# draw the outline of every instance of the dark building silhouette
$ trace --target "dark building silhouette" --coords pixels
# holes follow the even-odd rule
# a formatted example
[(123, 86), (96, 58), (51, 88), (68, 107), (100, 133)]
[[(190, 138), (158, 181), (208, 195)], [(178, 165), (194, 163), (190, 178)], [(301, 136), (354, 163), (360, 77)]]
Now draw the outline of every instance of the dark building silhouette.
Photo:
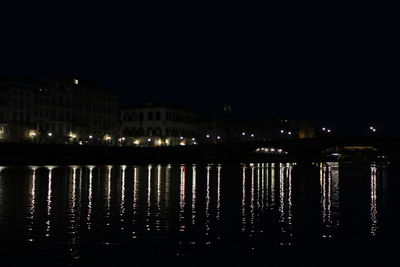
[(74, 78), (62, 77), (9, 78), (0, 80), (0, 140), (11, 142), (34, 142), (57, 143), (110, 143), (117, 137), (118, 125), (118, 99), (116, 95), (93, 84)]
[(236, 119), (233, 115), (232, 105), (225, 105), (222, 114), (201, 120), (199, 123), (199, 134), (198, 138), (199, 142), (204, 143), (238, 142), (249, 141), (256, 141), (280, 138), (308, 138), (315, 137), (315, 129), (309, 124), (302, 121), (279, 118), (267, 118), (248, 120), (244, 120)]

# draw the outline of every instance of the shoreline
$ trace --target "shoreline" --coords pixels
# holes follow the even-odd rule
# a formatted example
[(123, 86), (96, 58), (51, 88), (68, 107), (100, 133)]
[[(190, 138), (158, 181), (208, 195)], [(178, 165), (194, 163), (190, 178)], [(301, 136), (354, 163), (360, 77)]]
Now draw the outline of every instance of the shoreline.
[(266, 162), (281, 161), (292, 161), (295, 159), (285, 155), (258, 155), (250, 153), (238, 153), (232, 145), (206, 145), (171, 147), (133, 147), (111, 146), (92, 146), (49, 144), (0, 143), (0, 165), (12, 166), (19, 165), (61, 165), (66, 164), (71, 165), (97, 165), (140, 164), (157, 163), (164, 164), (187, 163), (209, 163), (216, 162), (227, 163), (254, 162), (261, 159)]

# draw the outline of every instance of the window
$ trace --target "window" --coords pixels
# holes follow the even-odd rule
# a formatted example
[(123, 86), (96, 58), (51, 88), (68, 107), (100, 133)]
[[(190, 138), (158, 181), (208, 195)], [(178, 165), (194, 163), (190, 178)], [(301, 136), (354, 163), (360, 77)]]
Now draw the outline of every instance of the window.
[(148, 120), (153, 120), (154, 118), (153, 112), (149, 111), (151, 112), (148, 112)]
[(125, 136), (129, 136), (130, 130), (128, 128), (124, 128), (123, 131), (123, 135)]
[(144, 136), (145, 134), (145, 130), (142, 128), (141, 127), (138, 131), (138, 136)]
[(132, 127), (128, 134), (130, 136), (136, 136), (136, 131), (135, 127)]

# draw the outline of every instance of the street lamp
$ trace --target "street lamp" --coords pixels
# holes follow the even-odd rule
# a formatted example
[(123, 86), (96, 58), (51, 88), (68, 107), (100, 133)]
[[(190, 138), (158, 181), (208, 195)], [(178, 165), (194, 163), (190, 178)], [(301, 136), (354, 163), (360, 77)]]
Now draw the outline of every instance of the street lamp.
[(37, 135), (36, 131), (32, 130), (29, 132), (29, 137), (31, 137), (32, 141), (33, 143), (34, 141), (34, 140)]
[(331, 133), (331, 129), (324, 127), (322, 127), (322, 131), (327, 133)]

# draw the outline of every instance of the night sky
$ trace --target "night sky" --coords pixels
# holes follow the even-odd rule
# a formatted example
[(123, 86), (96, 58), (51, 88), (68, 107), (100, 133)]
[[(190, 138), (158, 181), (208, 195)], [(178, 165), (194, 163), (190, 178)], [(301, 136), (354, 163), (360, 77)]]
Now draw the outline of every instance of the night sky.
[(243, 118), (256, 118), (266, 116), (280, 116), (311, 121), (317, 125), (330, 127), (337, 133), (350, 135), (366, 134), (371, 123), (384, 135), (400, 135), (400, 129), (397, 108), (399, 46), (396, 14), (383, 13), (376, 9), (344, 11), (348, 9), (324, 6), (317, 1), (279, 1), (278, 6), (265, 0), (260, 3), (247, 1), (213, 1), (211, 5), (203, 2), (197, 6), (188, 6), (187, 1), (93, 1), (83, 0), (76, 1), (28, 1), (15, 1), (0, 6), (1, 40), (0, 76), (43, 74), (69, 74), (94, 81), (100, 85), (116, 91), (121, 95), (121, 106), (127, 106), (149, 101), (158, 101), (182, 104), (203, 114), (213, 111), (222, 110), (224, 103), (231, 103), (236, 115)]

